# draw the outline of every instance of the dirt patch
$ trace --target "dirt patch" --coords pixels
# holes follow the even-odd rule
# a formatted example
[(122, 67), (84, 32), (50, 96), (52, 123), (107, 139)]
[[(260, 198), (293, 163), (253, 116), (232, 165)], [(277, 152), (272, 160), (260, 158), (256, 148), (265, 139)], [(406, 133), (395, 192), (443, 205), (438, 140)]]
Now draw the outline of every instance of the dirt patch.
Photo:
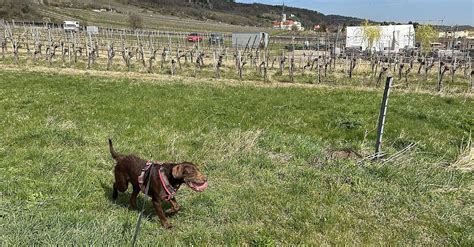
[(333, 150), (327, 150), (323, 152), (321, 156), (316, 156), (310, 161), (309, 165), (317, 168), (321, 169), (328, 165), (330, 163), (337, 160), (355, 160), (355, 161), (359, 160), (363, 158), (363, 156), (356, 151), (352, 149), (348, 148), (349, 149)]
[(268, 156), (270, 159), (275, 161), (279, 163), (286, 163), (290, 162), (292, 158), (293, 158), (291, 154), (282, 153), (270, 152), (269, 151)]
[(354, 159), (354, 160), (362, 158), (362, 156), (358, 153), (356, 151), (349, 149), (345, 149), (347, 150), (337, 150), (329, 152), (330, 156), (329, 158), (334, 160), (337, 159)]

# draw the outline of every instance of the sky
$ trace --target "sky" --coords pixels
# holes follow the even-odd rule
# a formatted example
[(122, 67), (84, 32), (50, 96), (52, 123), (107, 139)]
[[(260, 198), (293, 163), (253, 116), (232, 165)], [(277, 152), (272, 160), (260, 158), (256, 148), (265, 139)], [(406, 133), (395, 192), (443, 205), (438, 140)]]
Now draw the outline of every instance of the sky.
[[(474, 26), (474, 0), (285, 0), (285, 5), (315, 10), (324, 14), (334, 14), (346, 16), (350, 16), (378, 21), (383, 21), (406, 22), (411, 21), (423, 23), (450, 25), (469, 25)], [(276, 5), (281, 5), (284, 0), (236, 0), (236, 2), (251, 3), (255, 2)]]

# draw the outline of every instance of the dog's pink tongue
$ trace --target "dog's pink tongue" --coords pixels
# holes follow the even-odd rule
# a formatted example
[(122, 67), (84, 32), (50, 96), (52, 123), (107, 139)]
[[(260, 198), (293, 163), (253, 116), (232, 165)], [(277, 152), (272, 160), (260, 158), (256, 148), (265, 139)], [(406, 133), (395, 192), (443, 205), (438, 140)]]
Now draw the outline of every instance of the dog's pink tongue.
[(206, 182), (201, 185), (194, 187), (199, 191), (203, 191), (208, 187), (208, 183)]

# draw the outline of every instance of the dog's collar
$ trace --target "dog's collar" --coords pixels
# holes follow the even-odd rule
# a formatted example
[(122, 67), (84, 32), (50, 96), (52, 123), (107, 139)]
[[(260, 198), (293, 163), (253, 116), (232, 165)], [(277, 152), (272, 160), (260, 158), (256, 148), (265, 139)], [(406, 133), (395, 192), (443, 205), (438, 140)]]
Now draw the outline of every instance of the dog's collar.
[(163, 199), (167, 201), (168, 201), (173, 198), (176, 194), (177, 190), (179, 187), (179, 184), (178, 187), (178, 188), (176, 188), (171, 185), (165, 171), (164, 167), (161, 165), (160, 164), (159, 173), (160, 180), (165, 191), (167, 195), (161, 198)]

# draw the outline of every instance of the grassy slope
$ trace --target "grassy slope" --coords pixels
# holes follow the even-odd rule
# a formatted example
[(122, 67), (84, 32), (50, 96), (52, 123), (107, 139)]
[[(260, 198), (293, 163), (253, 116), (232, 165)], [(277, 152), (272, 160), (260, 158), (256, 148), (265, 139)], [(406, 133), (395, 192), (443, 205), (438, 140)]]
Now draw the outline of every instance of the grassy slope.
[[(120, 12), (106, 12), (98, 13), (94, 12), (90, 9), (82, 9), (62, 7), (56, 7), (41, 5), (39, 11), (44, 16), (51, 19), (51, 21), (61, 22), (65, 20), (79, 20), (82, 24), (93, 25), (98, 25), (103, 27), (124, 28), (128, 28), (128, 13), (134, 12), (143, 18), (143, 29), (177, 31), (226, 32), (261, 31), (271, 31), (272, 29), (261, 27), (244, 26), (221, 23), (211, 20), (207, 21), (203, 21), (167, 15), (163, 15), (150, 8), (146, 9), (131, 5), (120, 4), (116, 2), (112, 2), (112, 7)], [(104, 6), (108, 6), (106, 3)]]
[(462, 172), (445, 165), (456, 157), (460, 144), (473, 128), (473, 99), (416, 94), (391, 94), (385, 149), (392, 152), (400, 149), (410, 141), (420, 141), (419, 151), (409, 161), (384, 165), (343, 160), (332, 161), (322, 166), (314, 162), (327, 148), (354, 147), (363, 151), (373, 142), (362, 144), (365, 130), (369, 130), (368, 140), (373, 140), (380, 93), (337, 89), (271, 88), (216, 86), (197, 81), (195, 85), (174, 84), (168, 85), (139, 80), (29, 73), (16, 73), (1, 71), (0, 76), (0, 131), (4, 134), (0, 140), (0, 242), (13, 244), (78, 243), (125, 244), (130, 240), (138, 212), (128, 209), (128, 195), (121, 195), (116, 203), (111, 200), (112, 169), (113, 163), (106, 146), (106, 139), (112, 137), (118, 150), (125, 153), (134, 152), (144, 157), (165, 160), (190, 160), (200, 163), (210, 180), (210, 189), (198, 195), (185, 188), (179, 191), (178, 200), (184, 207), (183, 211), (169, 220), (176, 227), (169, 232), (161, 228), (149, 202), (145, 212), (152, 218), (144, 221), (140, 243), (276, 243), (352, 243), (453, 244), (472, 245), (473, 218), (472, 203), (472, 172)]
[[(189, 4), (182, 0), (137, 0), (135, 5), (142, 6), (147, 6), (158, 10), (165, 14), (172, 14), (187, 17), (191, 17), (195, 19), (210, 19), (227, 23), (255, 26), (271, 26), (272, 21), (281, 19), (282, 5), (272, 5), (253, 3), (254, 4), (232, 3), (228, 1), (211, 1), (212, 9), (206, 5), (198, 4)], [(305, 9), (286, 6), (285, 13), (289, 16), (294, 15), (304, 26), (309, 27), (315, 24), (320, 24), (335, 25), (340, 24), (355, 25), (361, 23), (362, 19), (342, 16), (325, 15), (316, 11)]]
[[(61, 22), (66, 19), (74, 19), (82, 22), (86, 21), (90, 24), (119, 27), (127, 26), (128, 13), (133, 12), (143, 17), (145, 28), (178, 31), (212, 31), (227, 32), (272, 31), (271, 22), (280, 18), (281, 6), (275, 6), (260, 4), (246, 4), (215, 1), (212, 9), (196, 4), (188, 4), (183, 1), (170, 0), (166, 1), (128, 1), (133, 4), (126, 4), (127, 1), (110, 0), (95, 0), (89, 1), (77, 2), (71, 5), (66, 3), (53, 5), (41, 5), (39, 12), (45, 17), (57, 22)], [(363, 20), (355, 18), (340, 16), (326, 16), (318, 12), (305, 9), (286, 7), (287, 15), (296, 14), (306, 28), (315, 24), (330, 24), (335, 25), (344, 23), (349, 24), (357, 24)], [(94, 13), (91, 8), (101, 9), (110, 7), (118, 11), (117, 13)]]

